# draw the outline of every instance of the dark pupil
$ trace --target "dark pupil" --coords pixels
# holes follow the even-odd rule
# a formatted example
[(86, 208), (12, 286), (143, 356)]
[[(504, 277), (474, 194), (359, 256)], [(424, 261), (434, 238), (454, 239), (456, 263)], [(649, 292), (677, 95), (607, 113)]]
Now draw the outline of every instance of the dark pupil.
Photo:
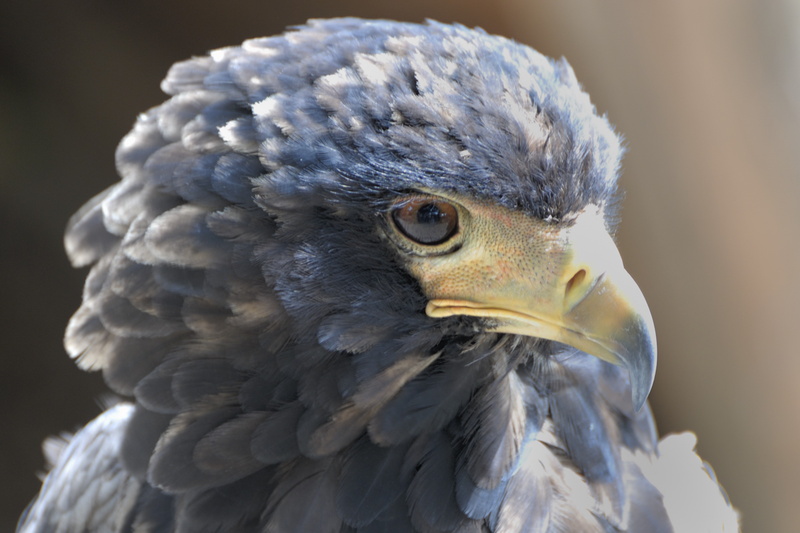
[(430, 203), (422, 206), (417, 212), (417, 223), (431, 226), (434, 225), (439, 224), (446, 215), (442, 212), (436, 204)]

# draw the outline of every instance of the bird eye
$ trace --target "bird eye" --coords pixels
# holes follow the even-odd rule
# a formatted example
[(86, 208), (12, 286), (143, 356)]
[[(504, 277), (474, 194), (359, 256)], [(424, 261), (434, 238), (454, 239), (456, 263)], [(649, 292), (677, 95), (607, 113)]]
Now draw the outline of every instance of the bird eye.
[(435, 245), (443, 243), (453, 236), (458, 231), (458, 213), (456, 207), (442, 200), (430, 198), (414, 198), (404, 200), (396, 205), (391, 214), (392, 218), (400, 232), (410, 239), (420, 244), (427, 245)]

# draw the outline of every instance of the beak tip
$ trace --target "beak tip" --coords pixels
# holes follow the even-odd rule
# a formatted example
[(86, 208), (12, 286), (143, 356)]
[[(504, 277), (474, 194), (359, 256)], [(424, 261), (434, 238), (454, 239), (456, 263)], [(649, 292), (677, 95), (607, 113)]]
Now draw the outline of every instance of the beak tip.
[(624, 366), (628, 369), (629, 373), (632, 391), (631, 390), (633, 405), (636, 412), (640, 411), (646, 402), (654, 383), (657, 358), (655, 341), (655, 337), (649, 335), (640, 340), (643, 341), (639, 347), (638, 353), (624, 359)]
[(637, 383), (634, 379), (632, 386), (632, 399), (635, 412), (639, 412), (645, 404), (649, 395), (652, 385), (652, 380), (649, 384), (644, 381)]

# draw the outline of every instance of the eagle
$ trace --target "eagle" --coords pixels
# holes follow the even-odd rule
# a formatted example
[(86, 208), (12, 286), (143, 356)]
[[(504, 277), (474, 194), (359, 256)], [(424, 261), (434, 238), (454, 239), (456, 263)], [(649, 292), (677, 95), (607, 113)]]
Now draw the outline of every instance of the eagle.
[(738, 531), (738, 516), (708, 465), (695, 454), (695, 437), (689, 433), (659, 439), (647, 400), (657, 364), (654, 324), (642, 293), (625, 269), (613, 239), (619, 212), (620, 139), (583, 90), (566, 60), (552, 60), (519, 43), (475, 29), (429, 21), (418, 24), (343, 18), (320, 20), (175, 64), (161, 85), (169, 100), (141, 115), (115, 152), (120, 181), (92, 199), (71, 218), (64, 239), (74, 266), (90, 267), (81, 305), (66, 328), (65, 348), (82, 369), (101, 371), (116, 400), (83, 429), (44, 444), (51, 470), (17, 526), (20, 532), (498, 533)]

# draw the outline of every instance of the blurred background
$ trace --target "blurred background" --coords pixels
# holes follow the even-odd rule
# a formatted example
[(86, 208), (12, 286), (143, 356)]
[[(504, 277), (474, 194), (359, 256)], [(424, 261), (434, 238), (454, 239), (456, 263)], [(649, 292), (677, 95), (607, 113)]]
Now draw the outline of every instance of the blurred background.
[(662, 432), (696, 431), (701, 455), (710, 462), (740, 511), (746, 531), (795, 532), (800, 521), (800, 386), (800, 320), (800, 2), (788, 0), (677, 0), (651, 3), (634, 0), (431, 0), (242, 1), (169, 0), (125, 2), (38, 0), (5, 0), (0, 6), (0, 291), (2, 295), (0, 350), (0, 530), (8, 532), (40, 484), (34, 475), (44, 467), (39, 444), (46, 436), (81, 426), (99, 412), (98, 399), (105, 389), (99, 375), (80, 372), (62, 351), (61, 336), (70, 314), (78, 307), (85, 272), (70, 269), (60, 241), (67, 218), (87, 199), (115, 181), (114, 148), (140, 112), (164, 100), (158, 85), (171, 63), (252, 37), (269, 35), (310, 18), (349, 15), (419, 21), (428, 18), (474, 26), (514, 38), (554, 57), (566, 56), (602, 114), (606, 112), (628, 143), (622, 183), (627, 192), (619, 238), (626, 264), (649, 300), (659, 334), (659, 368), (651, 400)]

